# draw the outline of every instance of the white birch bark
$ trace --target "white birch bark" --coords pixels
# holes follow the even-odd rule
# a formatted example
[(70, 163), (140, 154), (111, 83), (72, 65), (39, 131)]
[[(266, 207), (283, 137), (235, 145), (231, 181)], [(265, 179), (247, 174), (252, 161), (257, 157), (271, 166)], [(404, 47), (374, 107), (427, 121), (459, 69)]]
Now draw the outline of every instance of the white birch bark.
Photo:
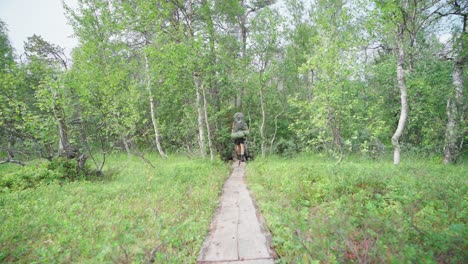
[(194, 80), (196, 95), (196, 103), (198, 115), (198, 125), (199, 135), (198, 140), (200, 149), (200, 153), (202, 157), (206, 157), (206, 150), (204, 134), (203, 113), (203, 109), (201, 103), (200, 82), (200, 81), (196, 75), (194, 74), (193, 76)]
[(270, 144), (270, 155), (273, 154), (273, 145), (276, 138), (277, 131), (278, 127), (278, 117), (284, 112), (282, 112), (276, 115), (274, 120), (275, 124), (275, 128)]
[(130, 146), (129, 146), (127, 137), (123, 136), (122, 137), (122, 141), (124, 145), (125, 149), (127, 153), (127, 158), (130, 159), (131, 155), (131, 153)]
[[(406, 123), (408, 115), (407, 88), (406, 89), (404, 65), (405, 59), (404, 38), (404, 34), (406, 27), (404, 19), (399, 26), (397, 34), (397, 50), (398, 54), (397, 63), (397, 79), (398, 85), (400, 92), (400, 98), (401, 104), (400, 115), (398, 125), (396, 130), (393, 135), (391, 139), (394, 150), (394, 154), (393, 163), (397, 166), (400, 162), (400, 154), (401, 150), (400, 147), (399, 140), (404, 130)], [(403, 4), (404, 11), (408, 9), (408, 0), (405, 0)]]
[[(70, 146), (68, 136), (68, 129), (65, 118), (65, 114), (63, 109), (60, 104), (61, 103), (54, 104), (53, 111), (53, 112), (56, 119), (59, 131), (59, 142), (58, 155), (61, 155), (65, 153), (69, 147)], [(57, 92), (50, 89), (53, 94), (53, 98), (59, 100), (58, 98), (59, 96)]]
[(147, 56), (146, 54), (144, 55), (145, 61), (145, 72), (147, 85), (147, 89), (149, 98), (150, 106), (150, 110), (151, 120), (152, 122), (155, 135), (155, 140), (156, 144), (159, 154), (163, 157), (167, 157), (162, 148), (160, 142), (160, 136), (158, 128), (156, 119), (155, 117), (154, 100), (151, 89), (151, 79), (149, 71), (149, 65)]
[(59, 133), (60, 137), (59, 144), (59, 154), (63, 153), (65, 151), (69, 148), (68, 131), (65, 121), (61, 118), (59, 118), (58, 121)]
[(260, 84), (260, 100), (262, 115), (262, 121), (260, 129), (261, 143), (261, 147), (262, 157), (265, 157), (266, 151), (266, 147), (265, 130), (266, 112), (265, 114), (264, 99), (263, 88), (263, 84)]
[[(459, 141), (462, 136), (461, 125), (464, 119), (464, 108), (463, 104), (464, 84), (463, 76), (464, 66), (464, 50), (463, 39), (462, 41), (458, 57), (454, 61), (454, 67), (452, 73), (453, 86), (455, 90), (453, 95), (448, 97), (446, 110), (448, 119), (446, 127), (444, 152), (443, 163), (448, 164), (455, 162), (462, 145), (459, 146)], [(463, 33), (461, 34), (467, 34), (467, 16), (464, 16)]]
[[(248, 29), (247, 31), (247, 26), (248, 14), (244, 14), (240, 16), (238, 21), (240, 33), (239, 31), (239, 37), (238, 37), (242, 44), (241, 45), (241, 54), (242, 62), (243, 64), (246, 56), (247, 38)], [(242, 100), (244, 92), (244, 88), (245, 82), (241, 80), (241, 85), (239, 86), (239, 90), (235, 101), (237, 110), (238, 109), (242, 109)]]
[(214, 159), (214, 151), (212, 142), (211, 137), (211, 133), (208, 116), (207, 102), (205, 92), (203, 85), (201, 85), (202, 94), (203, 98), (203, 105), (204, 117), (207, 131), (208, 143), (210, 154), (210, 160), (213, 161)]

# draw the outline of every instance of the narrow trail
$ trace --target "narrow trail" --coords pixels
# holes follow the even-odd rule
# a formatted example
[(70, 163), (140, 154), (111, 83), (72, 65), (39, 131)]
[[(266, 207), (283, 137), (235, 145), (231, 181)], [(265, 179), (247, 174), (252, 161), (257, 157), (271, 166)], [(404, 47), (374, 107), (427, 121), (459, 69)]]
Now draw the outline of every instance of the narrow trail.
[(262, 223), (262, 218), (257, 211), (246, 184), (245, 179), (245, 163), (239, 164), (235, 162), (230, 176), (224, 185), (219, 207), (212, 221), (210, 233), (205, 240), (199, 256), (197, 260), (197, 264), (230, 263), (259, 264), (274, 264), (274, 252), (271, 250), (269, 241), (271, 236)]

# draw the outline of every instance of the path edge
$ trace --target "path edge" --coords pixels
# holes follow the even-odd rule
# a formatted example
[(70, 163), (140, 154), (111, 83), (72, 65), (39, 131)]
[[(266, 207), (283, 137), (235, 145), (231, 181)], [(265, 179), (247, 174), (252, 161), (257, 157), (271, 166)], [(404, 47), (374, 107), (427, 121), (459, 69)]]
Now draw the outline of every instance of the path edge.
[[(224, 190), (224, 186), (230, 177), (234, 170), (234, 166), (235, 162), (234, 162), (230, 169), (229, 173), (228, 173), (226, 178), (223, 183), (221, 190), (219, 193), (218, 198), (218, 203), (216, 208), (212, 215), (211, 220), (211, 221), (208, 227), (208, 231), (202, 244), (197, 257), (196, 259), (196, 263), (198, 264), (207, 263), (198, 259), (203, 256), (204, 256), (207, 249), (205, 246), (207, 242), (206, 238), (210, 235), (214, 228), (215, 224), (212, 220), (219, 215), (220, 212), (222, 208), (221, 207), (221, 198), (223, 195), (225, 191)], [(250, 196), (250, 192), (249, 190), (249, 194)], [(254, 206), (255, 208), (255, 203)]]
[(247, 171), (248, 173), (247, 166), (245, 168), (245, 172), (243, 176), (243, 181), (245, 182), (247, 189), (248, 192), (254, 207), (256, 211), (256, 216), (259, 222), (262, 233), (265, 235), (266, 241), (266, 246), (270, 255), (275, 260), (279, 259), (279, 257), (274, 248), (272, 245), (272, 235), (270, 231), (267, 226), (265, 218), (263, 216), (255, 198), (255, 197), (250, 189), (247, 180)]

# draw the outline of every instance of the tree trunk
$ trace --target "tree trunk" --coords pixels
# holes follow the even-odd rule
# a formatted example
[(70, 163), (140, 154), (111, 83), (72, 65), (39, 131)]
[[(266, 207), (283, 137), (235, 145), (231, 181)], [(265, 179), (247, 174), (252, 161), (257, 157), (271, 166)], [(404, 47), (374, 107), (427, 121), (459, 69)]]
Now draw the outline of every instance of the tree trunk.
[(61, 120), (58, 120), (58, 124), (60, 137), (59, 149), (59, 153), (61, 153), (67, 150), (69, 146), (68, 133), (66, 124), (63, 119), (59, 119)]
[(8, 157), (0, 161), (0, 164), (11, 163), (17, 164), (22, 166), (26, 166), (25, 165), (23, 162), (14, 159), (15, 156), (13, 146), (14, 148), (15, 141), (15, 137), (14, 139), (13, 135), (9, 134), (8, 136), (7, 134), (8, 140), (8, 146), (6, 150), (8, 154)]
[(215, 45), (216, 39), (216, 31), (213, 20), (212, 15), (213, 11), (211, 10), (210, 3), (206, 0), (202, 0), (202, 6), (203, 4), (202, 10), (207, 27), (208, 34), (209, 50), (209, 65), (211, 69), (208, 82), (209, 84), (209, 91), (211, 95), (212, 100), (214, 109), (219, 112), (221, 108), (219, 101), (219, 89), (218, 84), (216, 78), (216, 66), (217, 62)]
[(247, 38), (247, 26), (246, 28), (247, 20), (247, 14), (244, 14), (240, 16), (239, 20), (240, 32), (240, 36), (242, 41), (241, 52), (241, 57), (244, 58), (245, 58), (246, 54)]
[[(247, 29), (246, 25), (247, 21), (247, 14), (243, 14), (239, 17), (239, 21), (238, 21), (240, 29), (241, 47), (241, 62), (243, 66), (246, 62), (245, 63), (246, 57), (247, 36)], [(244, 92), (244, 83), (241, 79), (242, 84), (239, 86), (239, 90), (237, 95), (236, 96), (236, 107), (238, 110), (242, 109), (242, 100)]]
[(207, 102), (205, 92), (203, 85), (201, 87), (203, 99), (203, 105), (204, 117), (206, 125), (208, 141), (209, 148), (210, 154), (210, 160), (213, 161), (214, 159), (214, 151), (212, 142), (211, 137), (211, 131), (209, 123), (208, 115)]
[[(266, 151), (266, 146), (265, 129), (266, 115), (264, 103), (264, 97), (263, 84), (262, 80), (260, 80), (260, 104), (262, 113), (262, 121), (260, 129), (261, 143), (261, 147), (262, 157), (265, 157)], [(260, 76), (260, 79), (262, 78), (261, 74)]]
[[(69, 140), (68, 137), (68, 128), (65, 120), (65, 116), (63, 108), (62, 108), (58, 103), (54, 105), (53, 110), (58, 126), (59, 132), (59, 145), (58, 154), (61, 155), (65, 155), (65, 154), (70, 146)], [(58, 97), (57, 93), (54, 93), (54, 98)]]
[(464, 67), (464, 51), (463, 38), (467, 33), (467, 15), (464, 15), (463, 32), (460, 38), (460, 48), (458, 57), (454, 61), (454, 65), (452, 74), (453, 86), (455, 90), (453, 94), (448, 97), (446, 110), (448, 119), (446, 127), (445, 140), (443, 163), (446, 164), (454, 163), (462, 148), (462, 143), (459, 142), (462, 137), (461, 124), (463, 123), (464, 115), (464, 107), (463, 103), (464, 85), (463, 75)]
[(196, 93), (196, 102), (198, 114), (198, 124), (199, 136), (199, 140), (198, 140), (200, 149), (200, 153), (204, 158), (206, 155), (206, 150), (204, 134), (203, 113), (203, 109), (201, 103), (201, 99), (200, 88), (201, 82), (196, 75), (196, 74), (193, 75)]
[(313, 98), (314, 100), (313, 90), (314, 72), (314, 70), (310, 70), (306, 76), (307, 94), (307, 95), (309, 102), (312, 102)]
[(152, 95), (150, 91), (149, 93), (150, 107), (151, 120), (152, 120), (153, 127), (155, 134), (155, 140), (156, 144), (159, 154), (163, 157), (167, 157), (162, 148), (160, 142), (160, 138), (159, 131), (157, 125), (157, 123), (155, 117), (154, 104), (154, 100)]
[(149, 71), (149, 65), (146, 53), (144, 56), (145, 60), (145, 70), (147, 85), (147, 89), (149, 98), (150, 106), (150, 110), (151, 120), (152, 122), (155, 135), (155, 140), (156, 144), (159, 154), (163, 157), (167, 157), (162, 148), (160, 142), (160, 137), (155, 116), (154, 104), (154, 100), (151, 89), (151, 77)]
[(126, 136), (122, 136), (122, 139), (125, 149), (126, 150), (128, 159), (130, 159), (131, 155), (131, 152), (128, 140)]
[(59, 142), (58, 155), (66, 155), (66, 152), (70, 146), (68, 136), (68, 129), (65, 118), (65, 113), (63, 108), (60, 104), (60, 97), (57, 91), (54, 91), (51, 87), (50, 90), (52, 92), (54, 101), (53, 109), (53, 113), (55, 118), (56, 119), (59, 131)]
[[(394, 150), (394, 156), (393, 163), (397, 166), (400, 162), (400, 147), (399, 140), (404, 130), (406, 123), (408, 115), (407, 88), (406, 90), (404, 64), (405, 60), (404, 39), (404, 34), (406, 26), (405, 21), (401, 21), (401, 23), (399, 26), (397, 34), (397, 50), (398, 54), (397, 63), (397, 78), (399, 90), (400, 90), (401, 108), (400, 116), (397, 128), (393, 135), (391, 139)], [(407, 10), (408, 6), (408, 0), (404, 0), (404, 10)]]
[(15, 139), (14, 139), (13, 135), (10, 134), (6, 137), (8, 137), (8, 146), (7, 151), (8, 155), (8, 159), (14, 159), (14, 152), (13, 148), (15, 143)]
[(454, 99), (450, 97), (447, 101), (446, 111), (448, 119), (446, 125), (445, 140), (443, 163), (448, 164), (453, 163), (456, 159), (456, 155), (458, 151), (457, 149), (458, 133), (458, 122), (457, 118), (458, 114), (457, 107)]
[(274, 120), (275, 124), (275, 128), (272, 138), (270, 142), (270, 152), (268, 153), (273, 154), (273, 145), (276, 138), (276, 136), (278, 128), (278, 117), (284, 113), (282, 112), (276, 115)]
[(331, 148), (329, 148), (335, 152), (335, 146), (338, 153), (338, 159), (336, 163), (336, 165), (340, 164), (343, 159), (343, 149), (341, 141), (341, 116), (339, 111), (338, 110), (336, 114), (334, 110), (329, 109), (328, 112), (328, 122), (331, 129), (332, 137)]

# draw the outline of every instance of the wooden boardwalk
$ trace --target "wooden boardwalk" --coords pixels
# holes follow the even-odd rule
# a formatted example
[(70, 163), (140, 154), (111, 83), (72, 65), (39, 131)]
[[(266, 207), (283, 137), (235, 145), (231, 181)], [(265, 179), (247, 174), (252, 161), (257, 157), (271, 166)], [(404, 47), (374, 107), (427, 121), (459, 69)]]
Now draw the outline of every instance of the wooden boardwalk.
[(264, 228), (262, 218), (257, 211), (246, 184), (245, 179), (245, 163), (239, 164), (235, 162), (230, 176), (224, 185), (219, 207), (217, 212), (212, 220), (210, 233), (205, 240), (199, 256), (197, 260), (198, 264), (207, 263), (229, 263), (262, 264), (274, 264), (274, 253), (270, 246), (270, 233)]

